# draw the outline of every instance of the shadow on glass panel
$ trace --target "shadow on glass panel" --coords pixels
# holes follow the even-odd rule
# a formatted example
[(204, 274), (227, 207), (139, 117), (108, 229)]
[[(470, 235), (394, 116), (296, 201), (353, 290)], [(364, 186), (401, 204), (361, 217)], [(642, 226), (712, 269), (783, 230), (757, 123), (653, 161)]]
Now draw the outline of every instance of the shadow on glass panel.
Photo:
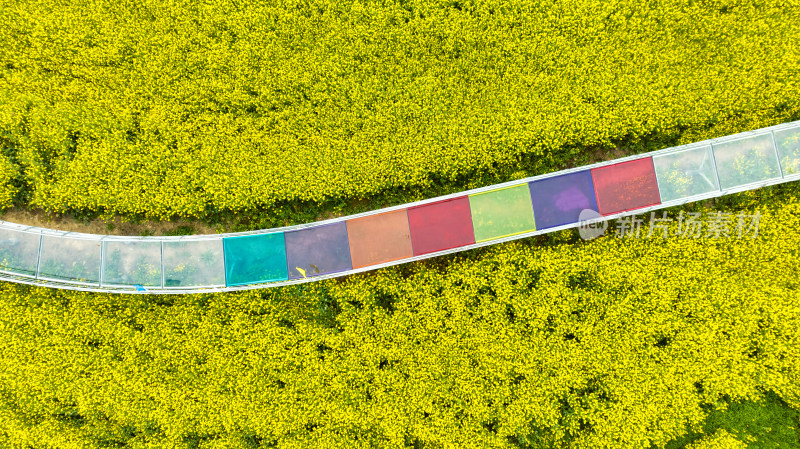
[(780, 177), (780, 171), (771, 134), (767, 134), (713, 145), (713, 151), (721, 189), (727, 189)]
[(218, 286), (225, 285), (225, 277), (223, 259), (223, 247), (222, 238), (217, 239), (170, 241), (164, 241), (164, 265), (165, 287), (185, 287)]
[(352, 263), (346, 225), (345, 221), (285, 232), (286, 248), (286, 255), (289, 271), (289, 279), (298, 279), (351, 270), (353, 268)]
[(116, 241), (110, 240), (105, 242), (104, 251), (103, 284), (122, 285), (161, 286), (161, 245), (159, 241)]
[(800, 174), (800, 127), (797, 127), (774, 132), (775, 141), (777, 145), (779, 157), (784, 176)]
[(62, 237), (58, 236), (46, 235), (42, 237), (41, 260), (39, 266), (39, 276), (85, 283), (98, 284), (100, 279), (101, 240)]
[(0, 270), (11, 272), (22, 275), (35, 276), (37, 267), (40, 236), (38, 232), (34, 233), (0, 228)]
[(663, 202), (691, 197), (719, 190), (710, 146), (706, 146), (667, 154), (654, 156), (653, 160), (658, 180), (658, 187)]

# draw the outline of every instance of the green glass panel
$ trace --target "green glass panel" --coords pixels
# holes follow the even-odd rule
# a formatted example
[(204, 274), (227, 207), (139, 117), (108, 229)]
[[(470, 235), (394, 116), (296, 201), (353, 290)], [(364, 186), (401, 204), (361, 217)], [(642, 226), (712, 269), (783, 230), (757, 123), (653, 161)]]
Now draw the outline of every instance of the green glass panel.
[(784, 176), (796, 174), (800, 174), (800, 127), (788, 129), (774, 132), (774, 135), (778, 150), (780, 161)]
[(662, 202), (690, 197), (719, 190), (710, 146), (703, 147), (655, 156), (653, 160), (658, 180), (658, 187)]
[(161, 286), (161, 243), (157, 241), (120, 241), (108, 240), (104, 243), (103, 284), (154, 286)]
[(164, 241), (164, 257), (165, 287), (187, 287), (218, 286), (225, 285), (224, 260), (222, 238), (211, 239), (170, 241)]
[(522, 185), (485, 192), (469, 196), (470, 209), (476, 242), (494, 239), (535, 230), (534, 214), (529, 189), (527, 183)]
[(0, 228), (0, 270), (12, 272), (19, 274), (34, 276), (36, 273), (40, 240), (40, 234), (9, 229)]
[(771, 133), (720, 144), (713, 144), (713, 150), (721, 188), (726, 189), (747, 184), (781, 177)]
[(228, 286), (279, 281), (288, 279), (288, 275), (284, 233), (278, 233), (262, 234), (224, 238), (224, 247), (226, 271), (227, 278), (226, 282)]

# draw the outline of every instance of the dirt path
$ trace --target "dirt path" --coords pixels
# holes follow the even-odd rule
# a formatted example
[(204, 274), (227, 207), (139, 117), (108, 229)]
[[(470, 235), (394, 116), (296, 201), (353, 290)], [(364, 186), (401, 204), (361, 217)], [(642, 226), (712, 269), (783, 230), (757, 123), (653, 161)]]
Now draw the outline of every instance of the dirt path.
[(97, 219), (86, 221), (79, 220), (69, 215), (48, 214), (40, 210), (31, 211), (19, 208), (12, 208), (0, 213), (0, 220), (21, 224), (59, 230), (104, 235), (122, 235), (133, 236), (152, 235), (156, 236), (169, 235), (198, 234), (217, 234), (217, 229), (203, 222), (183, 219), (172, 221), (147, 221), (139, 223), (125, 222), (118, 216), (108, 221)]

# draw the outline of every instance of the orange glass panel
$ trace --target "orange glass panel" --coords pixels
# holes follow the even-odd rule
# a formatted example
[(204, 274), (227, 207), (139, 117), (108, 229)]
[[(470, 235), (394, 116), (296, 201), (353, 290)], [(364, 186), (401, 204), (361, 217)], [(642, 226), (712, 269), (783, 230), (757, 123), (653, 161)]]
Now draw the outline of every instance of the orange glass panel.
[(346, 221), (353, 268), (358, 268), (411, 257), (413, 256), (407, 213), (406, 209), (394, 211), (355, 219)]

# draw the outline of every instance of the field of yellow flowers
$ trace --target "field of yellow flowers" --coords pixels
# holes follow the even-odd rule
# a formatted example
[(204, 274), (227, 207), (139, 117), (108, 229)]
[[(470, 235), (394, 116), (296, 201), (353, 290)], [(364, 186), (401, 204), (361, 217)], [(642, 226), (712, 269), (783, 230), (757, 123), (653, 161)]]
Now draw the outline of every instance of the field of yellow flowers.
[[(287, 288), (210, 295), (130, 296), (68, 292), (6, 284), (0, 286), (0, 440), (5, 447), (104, 447), (249, 448), (253, 447), (470, 448), (657, 448), (744, 447), (757, 439), (766, 448), (794, 447), (800, 403), (800, 311), (797, 274), (800, 270), (800, 203), (796, 189), (783, 187), (737, 195), (736, 207), (748, 213), (762, 213), (758, 235), (699, 239), (676, 237), (618, 238), (612, 233), (586, 243), (565, 232), (548, 242), (521, 241), (371, 273)], [(734, 206), (719, 204), (721, 210), (737, 212)]]
[[(669, 213), (720, 211), (762, 215), (757, 237), (616, 237), (613, 230), (591, 242), (566, 231), (343, 278), (289, 287), (221, 294), (165, 296), (94, 294), (0, 283), (0, 446), (16, 448), (562, 448), (683, 449), (800, 447), (800, 189), (795, 182), (670, 209)], [(800, 10), (791, 2), (673, 1), (382, 1), (282, 0), (250, 6), (234, 0), (138, 2), (1, 0), (0, 15), (0, 209), (14, 205), (63, 212), (154, 218), (262, 214), (270, 224), (297, 218), (297, 209), (363, 198), (369, 206), (408, 201), (611, 158), (800, 119)]]
[(556, 170), (580, 159), (585, 148), (610, 149), (617, 143), (647, 139), (691, 141), (779, 123), (799, 113), (800, 48), (792, 38), (800, 34), (800, 13), (787, 2), (671, 1), (520, 1), (372, 1), (290, 0), (247, 6), (233, 0), (203, 2), (21, 1), (2, 2), (0, 40), (0, 207), (16, 202), (49, 210), (162, 218), (262, 210), (289, 202), (368, 198), (400, 190), (412, 192), (525, 162), (523, 176)]

